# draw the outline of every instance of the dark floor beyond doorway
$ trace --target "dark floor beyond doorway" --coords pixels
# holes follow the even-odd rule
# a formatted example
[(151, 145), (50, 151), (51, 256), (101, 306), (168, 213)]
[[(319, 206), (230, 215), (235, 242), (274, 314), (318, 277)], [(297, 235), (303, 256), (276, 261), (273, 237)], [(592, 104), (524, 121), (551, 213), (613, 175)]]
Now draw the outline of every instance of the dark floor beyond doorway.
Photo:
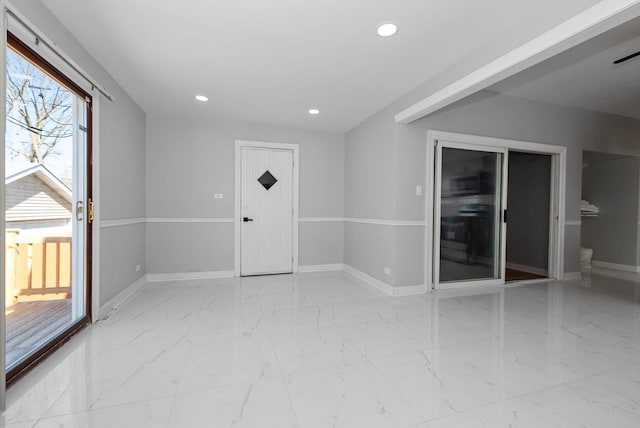
[(535, 274), (516, 270), (507, 268), (506, 270), (505, 277), (506, 282), (515, 281), (527, 280), (536, 279), (543, 279), (548, 277), (540, 275)]

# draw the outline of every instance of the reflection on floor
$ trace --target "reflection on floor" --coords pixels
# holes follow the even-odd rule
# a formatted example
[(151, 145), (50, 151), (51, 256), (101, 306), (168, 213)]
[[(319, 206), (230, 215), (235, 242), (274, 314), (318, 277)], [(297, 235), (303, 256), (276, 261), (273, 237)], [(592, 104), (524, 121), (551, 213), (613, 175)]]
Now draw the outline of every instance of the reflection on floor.
[(536, 279), (543, 279), (548, 277), (539, 275), (527, 272), (518, 271), (514, 269), (506, 268), (505, 277), (506, 282), (515, 281), (520, 281)]
[(9, 389), (5, 422), (12, 427), (294, 427), (307, 428), (344, 427), (440, 428), (463, 427), (637, 427), (640, 419), (640, 286), (633, 282), (594, 276), (583, 281), (539, 283), (512, 287), (391, 298), (343, 272), (220, 280), (148, 283), (110, 319), (83, 330), (45, 362)]
[(11, 367), (26, 355), (32, 353), (42, 342), (54, 336), (71, 323), (71, 299), (64, 299), (44, 301), (20, 302), (6, 308), (5, 312), (6, 326), (6, 366)]

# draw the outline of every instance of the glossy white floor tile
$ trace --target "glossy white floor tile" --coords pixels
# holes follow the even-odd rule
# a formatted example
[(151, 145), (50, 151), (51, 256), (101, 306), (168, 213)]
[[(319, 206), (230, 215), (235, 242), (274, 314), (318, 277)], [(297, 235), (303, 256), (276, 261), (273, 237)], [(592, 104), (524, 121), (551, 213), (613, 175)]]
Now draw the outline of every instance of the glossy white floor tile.
[(514, 287), (391, 298), (347, 274), (336, 272), (217, 280), (179, 281), (147, 284), (110, 319), (87, 328), (8, 390), (8, 406), (0, 425), (13, 428), (38, 427), (338, 427), (441, 428), (460, 427), (640, 427), (640, 285), (626, 280), (593, 276), (581, 281), (540, 283)]

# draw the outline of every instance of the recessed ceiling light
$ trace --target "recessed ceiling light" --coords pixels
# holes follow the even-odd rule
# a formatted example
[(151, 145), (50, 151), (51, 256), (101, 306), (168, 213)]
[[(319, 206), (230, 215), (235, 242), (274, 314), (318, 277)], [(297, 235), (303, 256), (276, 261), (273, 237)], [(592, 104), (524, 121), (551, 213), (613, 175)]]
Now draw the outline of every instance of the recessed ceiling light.
[(317, 109), (313, 108), (314, 109), (310, 109), (309, 108), (308, 113), (312, 115), (317, 115), (321, 112)]
[(195, 99), (199, 101), (204, 102), (208, 101), (208, 97), (201, 95), (197, 95), (196, 94)]
[(393, 35), (397, 32), (397, 27), (395, 24), (391, 23), (386, 23), (381, 25), (380, 25), (377, 30), (378, 35), (382, 37), (389, 37)]

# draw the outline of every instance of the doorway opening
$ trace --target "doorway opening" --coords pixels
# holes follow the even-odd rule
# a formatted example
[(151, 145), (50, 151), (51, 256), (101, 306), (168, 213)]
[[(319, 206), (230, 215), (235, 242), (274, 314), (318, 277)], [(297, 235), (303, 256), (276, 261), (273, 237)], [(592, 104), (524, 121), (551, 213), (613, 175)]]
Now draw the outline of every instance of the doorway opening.
[(89, 322), (88, 305), (90, 301), (91, 255), (91, 223), (93, 214), (91, 172), (91, 96), (12, 34), (8, 32), (6, 68), (5, 197), (5, 368), (7, 384), (16, 379)]
[[(429, 131), (427, 145), (427, 184), (425, 250), (426, 255), (425, 272), (426, 283), (437, 289), (502, 285), (508, 281), (551, 278), (561, 280), (564, 266), (564, 204), (566, 165), (566, 147), (436, 131)], [(535, 197), (526, 184), (533, 174), (525, 175), (526, 169), (521, 166), (527, 162), (531, 163), (536, 174), (544, 177), (531, 186), (537, 188)], [(536, 228), (528, 226), (535, 214)], [(509, 203), (514, 203), (513, 221)], [(533, 236), (534, 230), (546, 237)], [(509, 189), (512, 180), (514, 188), (510, 195)], [(531, 250), (536, 252), (530, 258), (527, 252)], [(521, 258), (522, 253), (527, 254), (527, 258)], [(513, 237), (509, 246), (509, 234)], [(531, 240), (537, 240), (532, 247)]]
[(640, 223), (639, 205), (640, 185), (638, 178), (640, 174), (640, 157), (584, 150), (582, 161), (581, 242), (581, 271), (586, 274), (594, 273), (607, 276), (636, 280), (640, 269), (640, 243), (638, 231)]
[(508, 206), (506, 228), (506, 269), (505, 282), (541, 279), (548, 278), (549, 273), (550, 235), (550, 226), (552, 222), (551, 203), (550, 205), (552, 156), (547, 154), (531, 153), (510, 150), (508, 164), (507, 206)]

